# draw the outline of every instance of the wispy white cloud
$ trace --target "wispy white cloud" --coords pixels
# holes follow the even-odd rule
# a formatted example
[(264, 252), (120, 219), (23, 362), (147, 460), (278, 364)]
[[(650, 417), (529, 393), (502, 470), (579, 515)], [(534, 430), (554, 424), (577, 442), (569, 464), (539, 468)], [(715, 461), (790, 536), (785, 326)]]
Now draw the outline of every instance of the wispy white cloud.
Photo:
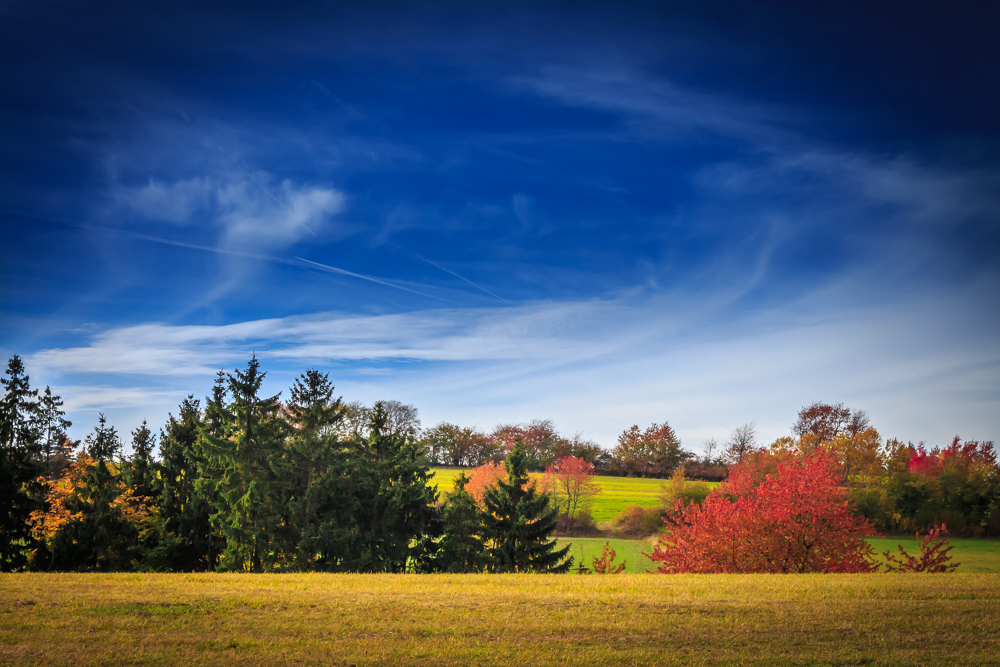
[[(742, 316), (727, 310), (724, 303), (635, 295), (623, 298), (461, 310), (445, 309), (376, 316), (329, 314), (250, 321), (224, 326), (176, 326), (149, 324), (100, 332), (78, 347), (43, 350), (26, 359), (41, 377), (78, 374), (145, 376), (203, 393), (216, 369), (241, 366), (255, 352), (275, 381), (290, 382), (291, 376), (311, 365), (328, 371), (345, 395), (367, 401), (392, 397), (418, 405), (427, 424), (442, 420), (490, 426), (499, 422), (551, 416), (564, 431), (580, 431), (609, 446), (627, 425), (670, 419), (690, 447), (711, 436), (722, 438), (739, 422), (756, 420), (766, 438), (785, 434), (797, 408), (816, 400), (842, 401), (868, 410), (884, 434), (916, 440), (942, 441), (957, 431), (968, 437), (995, 438), (1000, 426), (1000, 342), (997, 314), (979, 308), (997, 284), (996, 278), (958, 293), (923, 293), (889, 307), (846, 306), (832, 294), (821, 294)], [(161, 413), (173, 409), (165, 394)]]
[(649, 77), (634, 65), (622, 63), (596, 63), (589, 67), (544, 66), (536, 75), (511, 77), (507, 82), (515, 88), (526, 90), (569, 106), (601, 110), (620, 115), (636, 133), (641, 135), (675, 139), (680, 135), (704, 132), (757, 142), (789, 137), (788, 131), (781, 129), (797, 119), (792, 110), (692, 89), (677, 85), (667, 79)]
[(333, 216), (343, 210), (345, 199), (342, 192), (328, 187), (296, 185), (287, 179), (275, 187), (269, 174), (241, 171), (225, 177), (199, 177), (169, 182), (151, 180), (145, 185), (135, 188), (120, 188), (115, 192), (118, 204), (132, 210), (146, 220), (185, 224), (203, 223), (218, 229), (218, 244), (223, 248), (248, 250), (289, 247), (319, 229)]

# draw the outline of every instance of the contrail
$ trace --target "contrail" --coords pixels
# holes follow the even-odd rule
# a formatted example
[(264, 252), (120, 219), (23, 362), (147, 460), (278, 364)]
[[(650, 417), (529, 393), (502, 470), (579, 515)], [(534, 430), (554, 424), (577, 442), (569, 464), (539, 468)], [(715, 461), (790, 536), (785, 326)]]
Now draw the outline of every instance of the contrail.
[(438, 269), (464, 281), (483, 292), (505, 303), (510, 303), (509, 301), (459, 274), (444, 267), (418, 254), (415, 255), (415, 256)]
[(295, 257), (295, 259), (309, 264), (330, 272), (348, 276), (372, 282), (404, 291), (445, 302), (449, 302), (439, 297), (427, 294), (398, 285), (373, 277), (359, 274), (335, 267), (316, 262), (299, 257)]

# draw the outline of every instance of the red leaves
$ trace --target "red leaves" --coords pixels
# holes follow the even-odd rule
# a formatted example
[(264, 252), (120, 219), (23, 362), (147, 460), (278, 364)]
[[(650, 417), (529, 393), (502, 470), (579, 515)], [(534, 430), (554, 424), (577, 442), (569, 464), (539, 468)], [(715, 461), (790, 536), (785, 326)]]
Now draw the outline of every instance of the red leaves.
[[(889, 572), (933, 573), (940, 573), (953, 572), (961, 563), (950, 563), (952, 557), (947, 553), (954, 547), (948, 545), (948, 540), (943, 536), (947, 528), (942, 524), (932, 528), (920, 544), (921, 553), (919, 558), (912, 556), (905, 551), (902, 545), (897, 546), (902, 558), (898, 558), (889, 551), (884, 552), (887, 561), (886, 567)], [(920, 540), (920, 533), (915, 536)]]
[(712, 493), (701, 505), (675, 506), (675, 515), (665, 520), (668, 530), (660, 539), (650, 558), (661, 563), (658, 570), (664, 572), (786, 573), (793, 572), (870, 572), (874, 567), (869, 561), (873, 550), (863, 539), (875, 533), (866, 520), (854, 516), (844, 490), (838, 486), (837, 465), (828, 455), (818, 452), (808, 457), (776, 461), (777, 473), (766, 476), (758, 485), (752, 474), (742, 475)]
[(598, 574), (617, 574), (623, 572), (626, 566), (625, 560), (620, 564), (616, 566), (613, 562), (616, 556), (616, 552), (610, 548), (610, 543), (606, 541), (601, 557), (593, 557), (593, 571)]

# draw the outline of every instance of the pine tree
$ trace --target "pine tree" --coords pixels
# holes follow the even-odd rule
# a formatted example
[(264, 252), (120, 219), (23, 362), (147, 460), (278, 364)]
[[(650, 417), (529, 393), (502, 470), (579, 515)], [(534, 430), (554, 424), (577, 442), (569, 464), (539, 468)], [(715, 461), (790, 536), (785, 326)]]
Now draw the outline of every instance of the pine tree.
[(84, 453), (66, 473), (76, 480), (65, 502), (66, 513), (72, 517), (65, 525), (52, 532), (48, 545), (50, 553), (49, 568), (58, 570), (122, 571), (135, 569), (141, 556), (139, 545), (140, 522), (132, 498), (115, 457), (121, 450), (121, 441), (114, 427), (108, 425), (104, 414), (99, 414), (99, 423), (84, 443)]
[(132, 454), (128, 468), (129, 477), (128, 482), (134, 496), (141, 499), (152, 499), (155, 494), (153, 481), (155, 477), (155, 463), (152, 457), (152, 451), (156, 443), (156, 439), (144, 420), (141, 425), (132, 432)]
[(486, 534), (490, 543), (494, 570), (500, 572), (565, 572), (572, 566), (572, 558), (567, 558), (569, 546), (558, 550), (556, 540), (550, 538), (558, 523), (558, 511), (551, 506), (548, 495), (538, 493), (527, 472), (527, 449), (519, 436), (506, 460), (507, 481), (498, 480), (497, 486), (488, 490), (484, 498), (485, 510), (484, 514)]
[(219, 515), (225, 506), (220, 495), (220, 481), (232, 456), (232, 444), (230, 436), (234, 427), (234, 419), (227, 406), (228, 392), (228, 380), (225, 372), (220, 369), (214, 382), (211, 397), (206, 398), (206, 406), (204, 416), (200, 424), (194, 448), (197, 467), (194, 483), (194, 492), (198, 502), (206, 507), (208, 512), (208, 534), (206, 560), (208, 570), (216, 570), (219, 566), (219, 560), (225, 549), (225, 538), (218, 527)]
[(228, 438), (212, 436), (208, 442), (210, 464), (220, 474), (213, 478), (217, 499), (216, 510), (211, 517), (213, 528), (224, 536), (227, 544), (219, 566), (227, 570), (260, 572), (282, 566), (271, 549), (271, 542), (281, 522), (282, 511), (275, 467), (280, 464), (286, 425), (279, 413), (278, 395), (263, 398), (259, 394), (265, 374), (259, 370), (259, 363), (254, 355), (246, 370), (227, 375), (229, 391), (234, 402), (222, 411), (222, 422), (228, 426)]
[(337, 536), (339, 529), (351, 519), (343, 513), (345, 503), (340, 499), (345, 457), (337, 436), (343, 415), (340, 398), (333, 399), (334, 387), (325, 374), (311, 368), (294, 381), (287, 410), (291, 434), (286, 443), (286, 451), (280, 470), (280, 485), (285, 516), (278, 534), (276, 547), (297, 570), (329, 569), (332, 560), (346, 549)]
[(41, 471), (39, 463), (39, 433), (37, 427), (37, 391), (30, 389), (29, 378), (18, 355), (14, 355), (9, 361), (8, 367), (0, 381), (4, 394), (0, 404), (0, 572), (21, 569), (26, 563), (31, 541), (29, 518), (38, 505), (39, 489), (36, 479)]
[(68, 430), (72, 426), (72, 422), (64, 418), (66, 413), (62, 410), (63, 402), (60, 396), (53, 394), (50, 387), (47, 385), (39, 401), (37, 412), (37, 425), (40, 436), (40, 454), (43, 464), (44, 475), (49, 478), (57, 477), (69, 462), (69, 451), (71, 444), (66, 435)]
[(439, 543), (435, 560), (436, 570), (455, 573), (472, 572), (482, 572), (489, 566), (490, 560), (485, 544), (483, 518), (474, 497), (464, 488), (469, 479), (464, 472), (456, 480), (454, 490), (447, 496), (442, 511), (443, 535)]
[(346, 462), (358, 508), (356, 549), (351, 554), (349, 570), (403, 572), (408, 568), (419, 571), (429, 568), (434, 538), (439, 530), (438, 516), (434, 506), (438, 496), (429, 484), (430, 474), (424, 462), (422, 449), (411, 435), (392, 431), (383, 403), (379, 402), (373, 407), (370, 425), (370, 436), (364, 441), (359, 441)]
[(210, 557), (211, 547), (210, 505), (196, 490), (196, 483), (201, 473), (204, 460), (195, 449), (202, 423), (199, 401), (189, 394), (180, 404), (177, 418), (170, 414), (160, 437), (159, 512), (165, 523), (166, 530), (176, 536), (177, 543), (171, 556), (171, 569), (178, 571), (204, 571), (213, 569), (214, 565)]

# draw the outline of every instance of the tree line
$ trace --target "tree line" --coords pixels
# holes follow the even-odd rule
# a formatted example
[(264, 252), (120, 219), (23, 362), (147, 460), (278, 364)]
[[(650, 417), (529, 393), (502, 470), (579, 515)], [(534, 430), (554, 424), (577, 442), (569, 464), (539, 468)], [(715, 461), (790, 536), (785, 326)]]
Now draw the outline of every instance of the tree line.
[[(709, 490), (685, 489), (684, 479), (731, 479), (728, 488), (747, 490), (797, 461), (821, 454), (835, 466), (837, 484), (851, 499), (851, 512), (882, 532), (910, 532), (947, 524), (954, 533), (978, 536), (1000, 536), (1000, 474), (992, 442), (954, 441), (942, 449), (883, 439), (863, 411), (819, 402), (801, 409), (790, 434), (766, 446), (759, 444), (753, 422), (736, 428), (725, 443), (707, 441), (702, 455), (685, 450), (668, 422), (624, 429), (612, 451), (579, 437), (562, 437), (548, 421), (501, 425), (489, 432), (445, 423), (421, 431), (416, 409), (391, 400), (369, 406), (341, 401), (326, 375), (311, 369), (297, 377), (287, 398), (260, 395), (264, 375), (256, 358), (231, 374), (220, 372), (205, 403), (189, 395), (156, 436), (145, 422), (131, 433), (130, 452), (103, 416), (83, 442), (70, 441), (61, 399), (49, 390), (32, 390), (20, 357), (13, 356), (4, 375), (0, 417), (0, 559), (1, 569), (235, 571), (563, 571), (571, 565), (565, 551), (555, 549), (552, 532), (586, 528), (586, 498), (594, 493), (593, 473), (674, 478), (672, 500), (701, 504)], [(455, 491), (440, 499), (432, 482), (431, 464), (474, 468), (472, 477), (461, 476)], [(631, 507), (622, 514), (654, 514), (641, 524), (656, 533), (676, 511), (666, 506), (651, 510)], [(753, 477), (754, 484), (740, 486), (732, 475)], [(529, 482), (528, 471), (544, 471), (537, 483)]]
[(256, 358), (232, 374), (219, 373), (205, 404), (189, 395), (159, 434), (159, 457), (152, 456), (157, 440), (145, 422), (131, 433), (131, 453), (125, 453), (121, 437), (104, 417), (82, 443), (70, 442), (59, 397), (32, 389), (20, 358), (14, 355), (2, 379), (5, 394), (0, 404), (0, 567), (4, 570), (150, 571), (507, 572), (562, 572), (573, 562), (550, 536), (558, 520), (558, 512), (528, 478), (529, 448), (516, 436), (504, 457), (507, 480), (490, 488), (481, 507), (461, 486), (440, 503), (423, 449), (405, 413), (379, 402), (361, 418), (343, 405), (326, 375), (311, 369), (296, 378), (287, 401), (260, 394), (264, 375)]

